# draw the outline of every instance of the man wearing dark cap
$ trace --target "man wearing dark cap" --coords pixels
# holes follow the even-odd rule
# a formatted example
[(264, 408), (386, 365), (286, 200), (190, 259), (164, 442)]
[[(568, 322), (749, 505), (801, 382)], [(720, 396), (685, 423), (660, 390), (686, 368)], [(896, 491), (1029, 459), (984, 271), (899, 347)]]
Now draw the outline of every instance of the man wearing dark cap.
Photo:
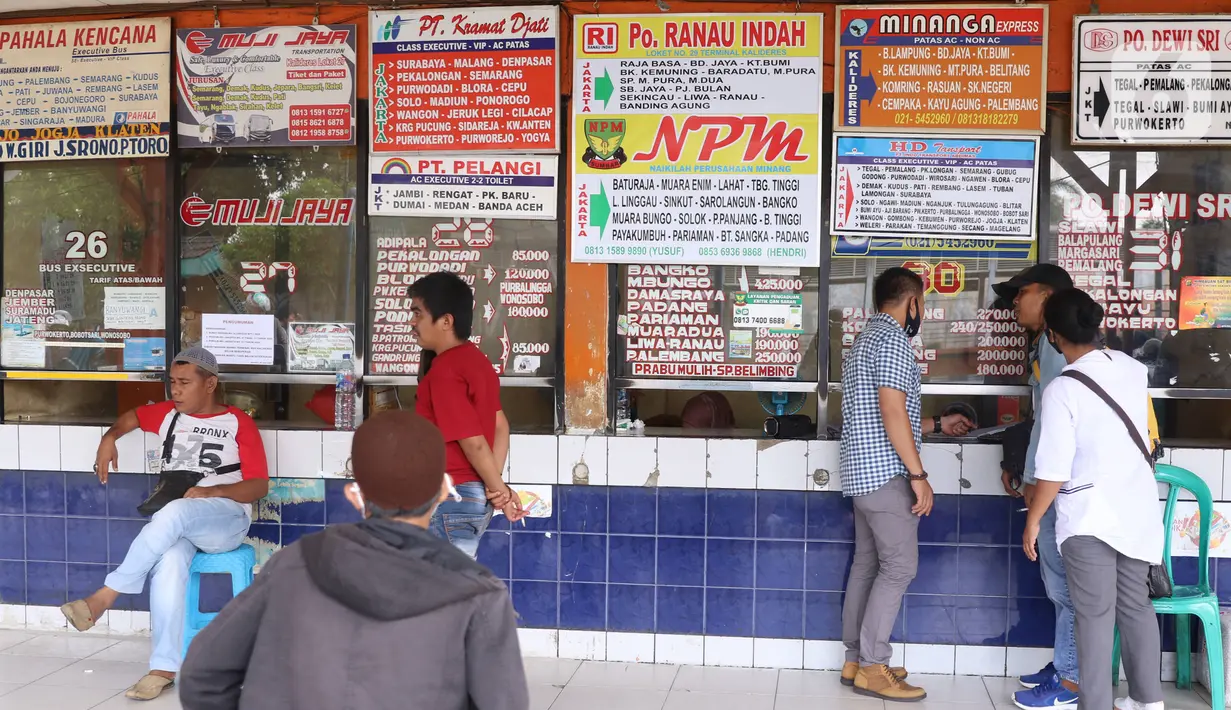
[[(1067, 364), (1065, 358), (1043, 339), (1045, 302), (1051, 294), (1073, 287), (1073, 280), (1064, 269), (1054, 264), (1040, 263), (1026, 269), (1005, 282), (992, 286), (999, 299), (1013, 304), (1016, 320), (1032, 337), (1029, 360), (1034, 419), (1022, 474), (1022, 492), (1013, 489), (1009, 472), (1002, 472), (1002, 482), (1010, 496), (1026, 498), (1027, 506), (1033, 497), (1035, 460), (1039, 439), (1040, 407), (1044, 390), (1061, 372)], [(1020, 677), (1019, 681), (1026, 690), (1014, 693), (1014, 703), (1023, 708), (1076, 706), (1079, 676), (1074, 628), (1075, 617), (1069, 593), (1064, 565), (1057, 543), (1056, 532), (1056, 512), (1054, 504), (1042, 519), (1038, 542), (1039, 561), (1045, 589), (1056, 608), (1056, 620), (1053, 661), (1038, 672)]]
[(332, 526), (277, 552), (251, 585), (194, 639), (181, 674), (180, 702), (192, 710), (291, 708), (298, 710), (454, 710), (526, 710), (530, 702), (518, 642), (515, 615), (505, 587), (491, 572), (427, 529), (436, 507), (449, 496), (444, 437), (433, 424), (411, 411), (392, 411), (367, 419), (356, 432), (351, 449), (355, 482), (346, 489), (347, 498), (366, 515), (361, 523)]
[(71, 625), (79, 631), (88, 631), (122, 594), (140, 594), (149, 576), (152, 644), (149, 673), (127, 692), (127, 698), (150, 701), (173, 684), (182, 661), (186, 594), (190, 564), (197, 551), (219, 553), (234, 550), (243, 542), (251, 523), (252, 504), (268, 493), (268, 468), (262, 441), (254, 421), (243, 411), (217, 403), (218, 364), (212, 353), (202, 348), (190, 348), (176, 356), (170, 370), (171, 400), (136, 408), (121, 415), (99, 442), (94, 470), (105, 486), (110, 471), (119, 469), (117, 440), (137, 428), (161, 437), (160, 471), (167, 478), (196, 480), (195, 486), (179, 488), (174, 494), (162, 480), (147, 504), (156, 500), (163, 505), (135, 538), (120, 566), (106, 577), (104, 586), (89, 597), (65, 604), (61, 609)]

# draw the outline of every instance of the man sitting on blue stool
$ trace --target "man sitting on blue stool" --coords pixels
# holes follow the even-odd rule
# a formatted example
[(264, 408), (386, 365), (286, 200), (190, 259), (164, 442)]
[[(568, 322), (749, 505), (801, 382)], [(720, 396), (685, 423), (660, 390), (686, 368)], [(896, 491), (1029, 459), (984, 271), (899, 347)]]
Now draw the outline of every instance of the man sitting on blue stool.
[(240, 410), (217, 403), (215, 395), (218, 384), (218, 364), (213, 354), (202, 348), (191, 348), (177, 355), (171, 368), (171, 401), (139, 407), (122, 414), (103, 437), (97, 451), (95, 471), (105, 486), (109, 470), (118, 470), (117, 439), (139, 428), (162, 437), (162, 472), (181, 471), (204, 475), (182, 498), (168, 501), (134, 539), (122, 564), (105, 578), (105, 586), (85, 599), (68, 603), (61, 608), (71, 625), (79, 631), (88, 631), (122, 594), (140, 594), (151, 571), (150, 598), (152, 649), (149, 673), (125, 693), (131, 699), (152, 700), (173, 684), (182, 661), (187, 587), (190, 565), (196, 552), (219, 553), (235, 550), (243, 541), (251, 524), (252, 504), (269, 493), (268, 466), (261, 438), (253, 420)]

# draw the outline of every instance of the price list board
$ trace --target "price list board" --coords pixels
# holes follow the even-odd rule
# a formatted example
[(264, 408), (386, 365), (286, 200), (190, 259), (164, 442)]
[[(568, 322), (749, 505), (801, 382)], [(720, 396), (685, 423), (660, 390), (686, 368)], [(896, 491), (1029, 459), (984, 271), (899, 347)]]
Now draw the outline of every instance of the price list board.
[(1038, 139), (1033, 137), (1011, 138), (990, 138), (913, 135), (888, 137), (835, 134), (834, 171), (831, 220), (833, 234), (866, 237), (944, 237), (1033, 241), (1037, 216)]
[(555, 372), (556, 259), (548, 247), (553, 241), (525, 238), (506, 222), (461, 218), (436, 222), (428, 220), (397, 224), (398, 235), (379, 233), (374, 235), (371, 338), (368, 372), (374, 375), (418, 375), (422, 351), (410, 327), (411, 311), (410, 285), (425, 275), (439, 271), (454, 272), (470, 285), (476, 295), (472, 339), (490, 359), (497, 374), (504, 376), (549, 376)]
[(616, 325), (624, 361), (621, 371), (631, 377), (673, 377), (699, 379), (800, 379), (801, 366), (808, 348), (815, 339), (811, 326), (804, 328), (803, 294), (808, 286), (802, 277), (763, 275), (742, 268), (734, 290), (723, 287), (723, 267), (708, 266), (639, 264), (626, 266), (622, 283), (622, 312)]
[(1076, 144), (1105, 144), (1132, 143), (1140, 145), (1231, 141), (1231, 21), (1224, 15), (1148, 15), (1075, 16), (1074, 20), (1072, 119), (1072, 143)]
[(686, 264), (738, 264), (801, 267), (820, 264), (820, 221), (821, 91), (822, 15), (812, 14), (771, 15), (577, 16), (574, 27), (572, 146), (570, 150), (572, 260), (584, 262)]
[(837, 22), (839, 33), (835, 102), (837, 130), (1042, 133), (1045, 129), (1047, 8), (1041, 5), (999, 6), (911, 6), (839, 7)]
[(140, 19), (0, 26), (0, 160), (5, 161), (154, 157), (170, 154), (171, 74), (171, 22), (169, 18), (144, 18)]
[(553, 153), (559, 151), (559, 85), (558, 42), (559, 10), (554, 7), (490, 7), (371, 12), (372, 152), (485, 151), (496, 153)]

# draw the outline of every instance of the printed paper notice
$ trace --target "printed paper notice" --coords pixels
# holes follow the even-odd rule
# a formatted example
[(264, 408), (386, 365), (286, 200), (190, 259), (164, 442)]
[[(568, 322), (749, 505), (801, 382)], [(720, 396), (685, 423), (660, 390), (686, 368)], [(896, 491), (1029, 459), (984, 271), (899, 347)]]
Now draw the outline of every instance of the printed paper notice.
[(166, 325), (164, 309), (165, 299), (165, 287), (105, 287), (104, 316), (104, 328), (108, 330), (163, 330)]
[(239, 315), (202, 313), (202, 346), (214, 354), (219, 364), (269, 366), (274, 365), (275, 317), (271, 315)]

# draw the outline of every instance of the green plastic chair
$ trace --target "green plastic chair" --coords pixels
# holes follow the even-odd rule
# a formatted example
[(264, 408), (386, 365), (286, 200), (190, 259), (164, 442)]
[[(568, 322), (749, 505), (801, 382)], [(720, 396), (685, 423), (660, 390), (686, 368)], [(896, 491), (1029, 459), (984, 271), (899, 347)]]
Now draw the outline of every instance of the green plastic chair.
[[(1209, 582), (1209, 548), (1213, 503), (1209, 488), (1199, 476), (1183, 468), (1160, 463), (1156, 467), (1156, 480), (1169, 486), (1164, 515), (1165, 532), (1163, 560), (1169, 576), (1173, 579), (1171, 553), (1172, 525), (1178, 493), (1181, 488), (1190, 492), (1197, 500), (1200, 516), (1199, 555), (1199, 579), (1197, 585), (1173, 585), (1173, 595), (1167, 598), (1152, 600), (1157, 613), (1183, 617), (1176, 620), (1177, 673), (1177, 688), (1191, 688), (1191, 632), (1189, 615), (1196, 616), (1201, 621), (1206, 643), (1212, 709), (1222, 710), (1225, 700), (1222, 634), (1220, 625), (1218, 599)], [(1117, 627), (1113, 647), (1113, 684), (1118, 686), (1120, 678), (1120, 635)]]

